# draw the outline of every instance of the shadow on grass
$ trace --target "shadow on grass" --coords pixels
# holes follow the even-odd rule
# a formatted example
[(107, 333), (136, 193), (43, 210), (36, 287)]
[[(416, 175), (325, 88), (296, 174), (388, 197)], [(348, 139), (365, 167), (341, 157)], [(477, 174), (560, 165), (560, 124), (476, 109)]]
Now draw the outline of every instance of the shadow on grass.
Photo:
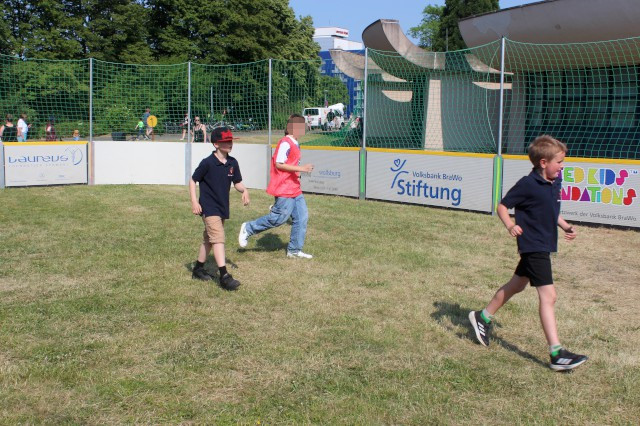
[[(457, 303), (454, 304), (446, 302), (434, 302), (435, 311), (430, 316), (454, 333), (461, 339), (468, 339), (476, 343), (476, 338), (468, 319), (469, 309), (463, 308)], [(542, 361), (533, 355), (523, 350), (501, 338), (493, 335), (491, 341), (512, 352), (528, 360), (548, 368), (548, 364)], [(449, 327), (442, 320), (447, 317), (454, 327)], [(458, 327), (464, 328), (466, 332), (459, 331)], [(500, 328), (500, 325), (494, 323), (494, 328)]]
[[(211, 271), (216, 271), (217, 273), (218, 268), (215, 260), (213, 255), (208, 255), (205, 264), (205, 268), (213, 277), (217, 275)], [(225, 258), (225, 262), (229, 269), (238, 269), (237, 264), (229, 259), (230, 258)], [(195, 266), (195, 262), (189, 262), (184, 264), (185, 269), (191, 273), (192, 273)]]
[[(283, 242), (280, 238), (280, 236), (271, 233), (267, 233), (259, 237), (255, 243), (255, 247), (244, 248), (239, 248), (238, 251), (275, 251), (282, 250), (286, 249), (288, 242)], [(251, 240), (249, 240), (249, 244), (251, 245)]]

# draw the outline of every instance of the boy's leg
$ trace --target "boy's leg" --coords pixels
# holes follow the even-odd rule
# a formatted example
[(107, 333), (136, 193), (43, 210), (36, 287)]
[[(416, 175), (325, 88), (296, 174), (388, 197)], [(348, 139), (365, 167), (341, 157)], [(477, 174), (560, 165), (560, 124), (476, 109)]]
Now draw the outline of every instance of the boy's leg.
[(192, 273), (192, 278), (201, 280), (206, 281), (212, 280), (211, 276), (204, 268), (204, 263), (206, 262), (206, 258), (208, 254), (211, 250), (212, 246), (206, 227), (206, 222), (203, 216), (203, 221), (205, 224), (205, 229), (203, 232), (203, 241), (199, 248), (196, 265), (194, 267)]
[(478, 342), (484, 346), (489, 346), (490, 341), (489, 337), (492, 325), (491, 318), (512, 296), (524, 290), (529, 281), (529, 278), (514, 274), (510, 280), (497, 291), (487, 307), (484, 311), (471, 311), (468, 316)]
[[(252, 221), (243, 223), (241, 230), (241, 238), (243, 229), (246, 233), (246, 237), (254, 235), (272, 228), (277, 227), (285, 223), (289, 216), (291, 215), (295, 205), (295, 202), (293, 198), (276, 197), (275, 203), (271, 208), (268, 214)], [(242, 243), (239, 245), (243, 246)]]
[(210, 241), (213, 247), (214, 258), (218, 267), (220, 284), (224, 289), (231, 290), (235, 290), (240, 286), (240, 282), (234, 279), (227, 271), (226, 267), (225, 244), (224, 219), (218, 216), (210, 216), (205, 218), (205, 222)]
[(292, 226), (290, 236), (290, 241), (287, 248), (287, 253), (297, 253), (301, 251), (304, 245), (306, 235), (308, 220), (308, 210), (303, 194), (294, 199), (295, 203), (292, 212)]
[(497, 291), (492, 299), (486, 307), (486, 311), (492, 316), (514, 295), (524, 290), (529, 282), (529, 278), (527, 277), (521, 276), (514, 274), (510, 280)]
[(557, 297), (555, 287), (552, 283), (551, 285), (537, 286), (536, 289), (538, 291), (539, 299), (539, 313), (542, 326), (545, 336), (550, 347), (560, 345), (560, 342), (558, 337), (557, 326), (555, 315), (555, 304)]

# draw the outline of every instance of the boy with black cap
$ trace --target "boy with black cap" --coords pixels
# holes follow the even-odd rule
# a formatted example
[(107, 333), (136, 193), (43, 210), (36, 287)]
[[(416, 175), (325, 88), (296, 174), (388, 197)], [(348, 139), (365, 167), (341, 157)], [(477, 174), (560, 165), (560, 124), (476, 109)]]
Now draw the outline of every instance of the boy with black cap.
[[(229, 195), (231, 182), (242, 195), (243, 204), (248, 205), (250, 201), (248, 191), (242, 182), (242, 178), (237, 160), (229, 155), (232, 148), (234, 137), (228, 127), (220, 127), (213, 130), (211, 137), (215, 150), (210, 156), (202, 160), (194, 172), (189, 183), (189, 189), (193, 214), (201, 216), (205, 225), (203, 236), (203, 241), (200, 247), (198, 257), (191, 278), (206, 281), (214, 279), (203, 267), (207, 256), (213, 247), (214, 258), (219, 269), (220, 279), (220, 285), (226, 290), (236, 290), (241, 283), (228, 274), (226, 267), (224, 221), (229, 218)], [(199, 201), (196, 195), (196, 182), (199, 182), (200, 192)]]

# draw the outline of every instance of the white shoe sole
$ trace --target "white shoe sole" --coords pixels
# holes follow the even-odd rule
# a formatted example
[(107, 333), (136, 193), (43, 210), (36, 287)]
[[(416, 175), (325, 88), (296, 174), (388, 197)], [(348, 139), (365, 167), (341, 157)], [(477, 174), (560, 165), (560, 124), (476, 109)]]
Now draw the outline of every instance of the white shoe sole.
[(476, 337), (478, 342), (482, 345), (486, 347), (489, 346), (485, 344), (481, 334), (478, 327), (477, 322), (475, 318), (475, 311), (471, 311), (468, 316), (470, 322), (475, 332)]
[(247, 234), (246, 231), (246, 222), (241, 225), (240, 233), (239, 231), (238, 241), (239, 245), (241, 248), (245, 248), (248, 244), (248, 236), (246, 236), (243, 240), (242, 236)]

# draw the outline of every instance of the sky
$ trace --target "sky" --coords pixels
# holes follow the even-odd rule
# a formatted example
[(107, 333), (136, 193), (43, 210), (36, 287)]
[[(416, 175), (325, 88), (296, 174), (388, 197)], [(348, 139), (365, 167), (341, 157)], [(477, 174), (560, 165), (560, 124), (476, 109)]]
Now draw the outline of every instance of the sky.
[[(289, 4), (293, 9), (297, 18), (301, 16), (312, 16), (315, 27), (340, 27), (349, 30), (349, 40), (356, 41), (362, 41), (362, 32), (370, 24), (379, 19), (395, 19), (399, 21), (400, 26), (406, 35), (410, 27), (416, 26), (421, 22), (423, 9), (429, 4), (444, 5), (445, 0), (316, 0), (290, 0)], [(540, 1), (541, 0), (499, 0), (500, 8), (507, 8)], [(416, 44), (417, 40), (407, 35)]]

